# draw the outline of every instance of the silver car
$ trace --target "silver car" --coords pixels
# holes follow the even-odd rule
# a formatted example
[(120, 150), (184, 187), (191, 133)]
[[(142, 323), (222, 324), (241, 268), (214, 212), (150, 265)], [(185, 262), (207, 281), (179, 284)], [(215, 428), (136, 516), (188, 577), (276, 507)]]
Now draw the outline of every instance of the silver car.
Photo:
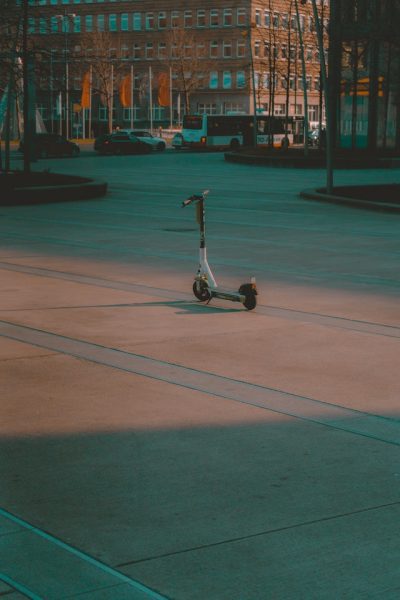
[(155, 150), (160, 151), (164, 151), (166, 148), (166, 142), (160, 137), (155, 136), (151, 134), (148, 130), (138, 130), (134, 129), (132, 130), (123, 130), (118, 133), (127, 133), (130, 135), (134, 135), (142, 141), (148, 144)]

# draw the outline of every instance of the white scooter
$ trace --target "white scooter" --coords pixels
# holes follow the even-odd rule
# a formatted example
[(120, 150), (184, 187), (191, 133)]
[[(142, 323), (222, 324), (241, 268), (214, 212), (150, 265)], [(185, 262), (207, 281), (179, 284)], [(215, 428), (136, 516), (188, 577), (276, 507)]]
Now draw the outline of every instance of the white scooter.
[(250, 283), (242, 284), (237, 292), (232, 291), (220, 288), (217, 284), (207, 260), (205, 229), (205, 199), (210, 190), (205, 190), (200, 194), (191, 196), (182, 202), (182, 207), (185, 207), (192, 203), (196, 203), (197, 220), (199, 224), (200, 232), (199, 267), (193, 285), (193, 292), (197, 300), (210, 302), (211, 298), (219, 298), (236, 302), (240, 302), (249, 310), (253, 310), (256, 306), (256, 302), (257, 289), (255, 280), (252, 276)]

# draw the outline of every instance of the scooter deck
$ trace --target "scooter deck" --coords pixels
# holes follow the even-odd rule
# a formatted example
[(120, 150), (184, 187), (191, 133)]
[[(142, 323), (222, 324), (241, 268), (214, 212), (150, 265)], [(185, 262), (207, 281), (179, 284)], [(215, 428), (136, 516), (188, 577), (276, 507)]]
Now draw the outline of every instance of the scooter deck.
[(243, 303), (246, 300), (244, 295), (234, 291), (218, 287), (219, 288), (208, 288), (212, 297), (234, 301)]

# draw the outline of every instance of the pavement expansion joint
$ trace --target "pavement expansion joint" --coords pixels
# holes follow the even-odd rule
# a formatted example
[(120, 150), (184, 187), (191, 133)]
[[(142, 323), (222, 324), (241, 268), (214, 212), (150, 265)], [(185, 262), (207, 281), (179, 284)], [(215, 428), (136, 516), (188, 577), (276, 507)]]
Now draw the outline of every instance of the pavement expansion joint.
[(332, 515), (313, 520), (305, 521), (273, 529), (263, 531), (243, 536), (236, 537), (211, 543), (183, 549), (177, 551), (148, 557), (118, 564), (115, 568), (120, 568), (173, 556), (204, 550), (211, 548), (228, 544), (240, 542), (259, 537), (271, 535), (282, 532), (320, 524), (329, 521), (333, 521), (338, 519), (342, 519), (373, 511), (380, 510), (400, 505), (400, 500), (393, 502), (370, 507), (363, 508), (349, 512)]
[[(67, 272), (6, 262), (0, 262), (0, 269), (25, 273), (38, 276), (59, 279), (89, 285), (130, 292), (169, 299), (177, 303), (191, 301), (194, 306), (205, 306), (194, 301), (192, 294), (150, 286), (142, 284), (129, 283)], [(400, 338), (400, 327), (396, 326), (370, 322), (333, 315), (327, 315), (309, 311), (264, 305), (259, 303), (257, 307), (257, 315), (274, 316), (297, 321), (315, 323), (323, 326), (327, 326), (380, 336)], [(223, 308), (212, 306), (216, 310), (223, 310)]]
[[(46, 594), (46, 598), (65, 598), (78, 596), (82, 593), (115, 587), (122, 584), (132, 589), (132, 600), (166, 600), (165, 596), (161, 595), (137, 581), (51, 534), (34, 526), (28, 522), (5, 510), (0, 507), (0, 517), (19, 526), (21, 530), (9, 535), (5, 543), (2, 535), (2, 546), (7, 555), (2, 562), (2, 573), (0, 573), (0, 580), (9, 585), (32, 600), (44, 600), (43, 592), (47, 589), (47, 582), (36, 576), (35, 572), (43, 566), (42, 561), (47, 557), (47, 568), (51, 562), (52, 582), (52, 591)], [(12, 560), (18, 556), (19, 561)], [(74, 578), (79, 572), (79, 577)]]
[(12, 339), (123, 371), (132, 373), (217, 397), (226, 399), (303, 420), (310, 423), (326, 426), (352, 434), (370, 438), (380, 442), (396, 445), (400, 445), (400, 421), (393, 418), (347, 408), (340, 403), (334, 404), (282, 390), (238, 380), (206, 371), (200, 370), (105, 346), (5, 321), (0, 321), (0, 335)]

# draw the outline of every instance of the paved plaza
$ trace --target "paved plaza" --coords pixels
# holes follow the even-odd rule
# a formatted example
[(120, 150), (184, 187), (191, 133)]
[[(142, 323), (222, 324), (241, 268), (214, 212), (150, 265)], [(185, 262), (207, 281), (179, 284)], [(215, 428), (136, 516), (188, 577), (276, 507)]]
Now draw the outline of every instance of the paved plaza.
[[(324, 185), (325, 171), (269, 168), (229, 164), (220, 153), (194, 154), (169, 150), (149, 156), (98, 157), (87, 146), (78, 159), (42, 160), (34, 168), (89, 176), (109, 182), (109, 194), (96, 200), (1, 208), (0, 379), (1, 383), (0, 526), (0, 597), (51, 600), (73, 598), (92, 600), (279, 600), (398, 599), (400, 595), (400, 301), (400, 216), (300, 199), (300, 190)], [(195, 300), (191, 290), (198, 259), (198, 233), (193, 206), (181, 210), (181, 200), (205, 188), (210, 189), (207, 205), (208, 254), (217, 282), (235, 290), (255, 275), (259, 292), (257, 309), (247, 312), (241, 305), (217, 299), (206, 306)], [(400, 182), (400, 170), (335, 172), (335, 184)]]

